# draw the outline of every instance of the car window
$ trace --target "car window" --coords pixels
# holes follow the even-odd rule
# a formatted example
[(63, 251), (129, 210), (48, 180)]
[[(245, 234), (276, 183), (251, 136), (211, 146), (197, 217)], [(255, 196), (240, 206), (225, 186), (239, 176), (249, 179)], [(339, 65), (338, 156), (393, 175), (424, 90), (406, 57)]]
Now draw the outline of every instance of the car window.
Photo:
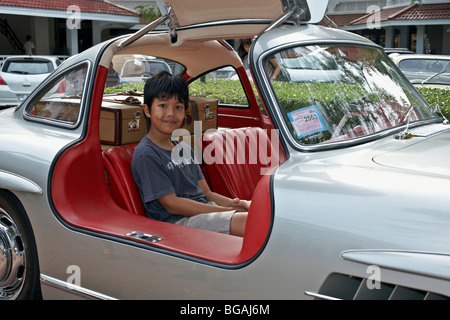
[(217, 99), (220, 105), (234, 107), (248, 107), (249, 103), (241, 83), (234, 68), (230, 67), (224, 67), (212, 71), (200, 77), (191, 83), (189, 87), (190, 94), (194, 96), (200, 96)]
[(155, 72), (163, 70), (175, 75), (182, 75), (185, 71), (185, 67), (182, 65), (174, 61), (160, 57), (138, 54), (116, 54), (113, 58), (110, 64), (105, 85), (105, 93), (108, 94), (133, 90), (143, 92), (144, 82), (151, 77)]
[(435, 59), (406, 59), (399, 62), (399, 68), (403, 71), (428, 73), (445, 72), (447, 73), (450, 72), (450, 61)]
[(70, 71), (59, 77), (48, 85), (46, 89), (33, 101), (28, 106), (24, 113), (28, 116), (39, 119), (52, 120), (66, 124), (76, 124), (79, 117), (80, 111), (80, 102), (82, 97), (87, 75), (87, 65), (82, 65)]
[(47, 60), (41, 60), (32, 59), (28, 60), (10, 60), (6, 61), (3, 67), (3, 72), (18, 74), (28, 74), (32, 75), (37, 74), (43, 74), (50, 73), (54, 71), (54, 67), (51, 61)]

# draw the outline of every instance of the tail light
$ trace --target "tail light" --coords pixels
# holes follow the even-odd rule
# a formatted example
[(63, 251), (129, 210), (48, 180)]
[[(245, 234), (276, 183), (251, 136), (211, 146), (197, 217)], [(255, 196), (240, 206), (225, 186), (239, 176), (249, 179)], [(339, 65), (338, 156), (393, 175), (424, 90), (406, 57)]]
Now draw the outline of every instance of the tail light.
[(66, 85), (65, 80), (62, 80), (59, 84), (58, 89), (57, 87), (57, 92), (60, 93), (64, 93), (66, 90)]
[(7, 85), (6, 81), (0, 76), (0, 85)]

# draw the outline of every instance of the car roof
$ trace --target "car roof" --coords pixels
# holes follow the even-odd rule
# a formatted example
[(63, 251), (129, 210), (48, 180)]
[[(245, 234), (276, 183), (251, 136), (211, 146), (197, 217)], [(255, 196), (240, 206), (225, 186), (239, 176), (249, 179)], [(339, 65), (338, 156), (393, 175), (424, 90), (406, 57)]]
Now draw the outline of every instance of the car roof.
[(437, 59), (450, 60), (450, 55), (445, 55), (425, 54), (400, 54), (395, 53), (388, 55), (395, 61), (397, 61), (411, 59)]
[(55, 56), (39, 55), (31, 55), (33, 56), (27, 55), (12, 55), (14, 56), (9, 56), (3, 61), (14, 60), (26, 60), (41, 59), (45, 59), (54, 61), (59, 60), (59, 58)]
[(291, 28), (287, 27), (274, 29), (269, 32), (261, 34), (257, 42), (258, 48), (255, 48), (258, 54), (271, 48), (272, 47), (280, 47), (294, 43), (299, 44), (320, 43), (324, 44), (329, 43), (337, 45), (340, 44), (369, 45), (382, 48), (370, 40), (360, 35), (342, 30), (341, 29), (331, 28), (313, 24), (306, 24), (295, 28)]

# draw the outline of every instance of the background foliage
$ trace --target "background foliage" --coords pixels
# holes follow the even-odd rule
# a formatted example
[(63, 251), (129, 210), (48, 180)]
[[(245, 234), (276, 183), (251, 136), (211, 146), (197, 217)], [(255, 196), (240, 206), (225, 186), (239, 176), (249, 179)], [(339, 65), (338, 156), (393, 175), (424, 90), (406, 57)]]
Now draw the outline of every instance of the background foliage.
[[(198, 96), (203, 96), (218, 99), (221, 103), (230, 104), (247, 105), (248, 103), (241, 87), (239, 81), (214, 80), (210, 80), (205, 82), (197, 81), (193, 82), (189, 87), (191, 95)], [(450, 89), (431, 88), (419, 87), (417, 90), (428, 104), (433, 107), (438, 105), (447, 119), (450, 119)], [(281, 103), (292, 104), (288, 101), (293, 100), (300, 99), (301, 91), (292, 89), (292, 86), (283, 87), (283, 82), (275, 82), (274, 85), (279, 97), (283, 97)], [(105, 94), (111, 94), (133, 90), (143, 92), (144, 83), (134, 83), (121, 85), (105, 89)], [(327, 96), (330, 91), (317, 89), (322, 96), (323, 101), (327, 101)], [(353, 92), (348, 88), (342, 88), (347, 90), (347, 94), (351, 95), (354, 94), (356, 98), (357, 92)], [(255, 94), (259, 102), (259, 96), (255, 93)]]

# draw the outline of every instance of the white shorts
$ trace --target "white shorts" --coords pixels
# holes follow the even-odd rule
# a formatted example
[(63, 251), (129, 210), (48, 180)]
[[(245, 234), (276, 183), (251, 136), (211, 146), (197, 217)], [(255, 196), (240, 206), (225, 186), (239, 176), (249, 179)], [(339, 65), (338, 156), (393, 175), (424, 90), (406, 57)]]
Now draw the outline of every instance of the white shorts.
[(226, 234), (229, 234), (230, 229), (230, 225), (231, 219), (236, 210), (229, 210), (231, 211), (215, 212), (199, 214), (191, 217), (184, 217), (179, 220), (175, 222), (175, 224), (197, 228)]

